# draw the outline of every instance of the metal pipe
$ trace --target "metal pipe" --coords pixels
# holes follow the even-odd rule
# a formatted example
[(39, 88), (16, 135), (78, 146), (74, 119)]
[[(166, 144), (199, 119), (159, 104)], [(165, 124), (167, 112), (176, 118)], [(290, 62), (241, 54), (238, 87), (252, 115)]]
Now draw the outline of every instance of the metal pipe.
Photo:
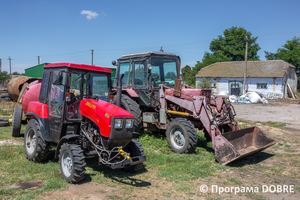
[(167, 113), (175, 115), (188, 116), (190, 116), (190, 114), (188, 113), (176, 111), (167, 110)]
[(122, 80), (124, 76), (124, 74), (122, 74), (118, 79), (117, 93), (116, 96), (116, 105), (119, 107), (121, 107), (121, 102), (122, 88)]

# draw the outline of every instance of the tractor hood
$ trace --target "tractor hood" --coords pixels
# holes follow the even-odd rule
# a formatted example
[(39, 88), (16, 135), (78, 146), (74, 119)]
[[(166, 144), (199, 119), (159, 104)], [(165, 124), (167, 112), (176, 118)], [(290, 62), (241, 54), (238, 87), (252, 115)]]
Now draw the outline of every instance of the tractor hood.
[(123, 117), (133, 118), (134, 116), (130, 113), (122, 108), (119, 107), (115, 105), (102, 100), (98, 100), (88, 99), (83, 99), (80, 104), (80, 112), (85, 109), (92, 110), (90, 109), (97, 111), (97, 113), (102, 114), (100, 113), (104, 112), (104, 114), (108, 114), (114, 118)]
[(101, 127), (101, 135), (108, 137), (110, 136), (112, 118), (134, 118), (134, 116), (130, 113), (123, 109), (113, 104), (106, 102), (107, 101), (88, 99), (82, 99), (80, 105), (80, 114), (85, 117), (89, 118), (91, 120), (100, 127)]

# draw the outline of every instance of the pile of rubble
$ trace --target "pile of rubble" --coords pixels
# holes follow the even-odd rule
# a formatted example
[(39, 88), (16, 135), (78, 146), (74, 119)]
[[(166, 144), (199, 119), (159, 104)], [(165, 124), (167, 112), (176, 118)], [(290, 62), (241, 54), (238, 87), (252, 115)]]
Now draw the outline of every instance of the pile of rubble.
[(269, 102), (266, 97), (262, 94), (261, 94), (254, 92), (248, 92), (245, 94), (240, 96), (230, 95), (229, 94), (229, 98), (230, 102), (241, 103), (257, 103), (268, 104)]

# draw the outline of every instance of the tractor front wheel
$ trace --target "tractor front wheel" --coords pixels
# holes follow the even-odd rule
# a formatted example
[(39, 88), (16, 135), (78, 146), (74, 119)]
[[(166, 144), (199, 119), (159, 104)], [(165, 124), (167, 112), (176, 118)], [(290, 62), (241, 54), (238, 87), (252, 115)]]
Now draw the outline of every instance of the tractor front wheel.
[(85, 159), (83, 152), (83, 151), (79, 145), (74, 143), (64, 143), (61, 147), (59, 155), (59, 162), (61, 174), (62, 176), (67, 182), (72, 183), (76, 183), (80, 181), (84, 178), (85, 168), (86, 164)]
[(194, 151), (197, 145), (198, 136), (194, 126), (190, 121), (184, 118), (177, 118), (173, 120), (172, 120), (170, 124), (168, 126), (166, 132), (166, 138), (169, 146), (171, 150), (177, 153), (190, 153)]
[(49, 153), (50, 144), (43, 139), (39, 124), (36, 119), (31, 119), (26, 126), (26, 128), (24, 134), (24, 146), (26, 157), (29, 161), (36, 161), (40, 162), (46, 159)]
[[(130, 157), (142, 156), (146, 156), (144, 154), (144, 150), (141, 143), (136, 139), (135, 138), (131, 140), (131, 141), (124, 149), (125, 152), (130, 153)], [(129, 172), (136, 172), (142, 169), (143, 167), (143, 163), (131, 166), (127, 166), (123, 168), (124, 171)]]

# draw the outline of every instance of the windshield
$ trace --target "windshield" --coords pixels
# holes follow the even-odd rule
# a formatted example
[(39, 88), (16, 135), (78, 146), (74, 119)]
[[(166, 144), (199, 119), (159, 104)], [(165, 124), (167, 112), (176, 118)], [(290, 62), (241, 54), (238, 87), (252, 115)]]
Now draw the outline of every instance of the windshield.
[[(118, 75), (119, 75), (118, 77), (122, 74), (124, 74), (124, 76), (122, 80), (122, 84), (123, 88), (125, 86), (126, 88), (127, 84), (128, 77), (129, 79), (129, 85), (128, 85), (130, 88), (132, 78), (131, 75), (130, 63), (128, 62), (124, 63), (120, 63)], [(117, 81), (115, 81), (114, 86), (116, 87), (117, 85)]]
[[(90, 98), (97, 98), (106, 101), (108, 101), (109, 85), (108, 75), (106, 74), (95, 73), (87, 72), (83, 72), (73, 71), (71, 75), (71, 83), (70, 85), (71, 93), (74, 93), (78, 98), (83, 99), (87, 98), (88, 95), (89, 97)], [(88, 89), (89, 92), (87, 92), (87, 87)]]
[(108, 88), (108, 76), (105, 74), (101, 74), (91, 73), (90, 82), (90, 90), (92, 98), (97, 98), (108, 102), (109, 100), (109, 96), (108, 98), (109, 93)]
[(152, 68), (151, 69), (151, 82), (154, 87), (158, 87), (160, 85), (158, 84), (163, 84), (169, 87), (174, 87), (175, 81), (175, 80), (177, 77), (176, 59), (153, 58), (152, 58), (151, 61)]

